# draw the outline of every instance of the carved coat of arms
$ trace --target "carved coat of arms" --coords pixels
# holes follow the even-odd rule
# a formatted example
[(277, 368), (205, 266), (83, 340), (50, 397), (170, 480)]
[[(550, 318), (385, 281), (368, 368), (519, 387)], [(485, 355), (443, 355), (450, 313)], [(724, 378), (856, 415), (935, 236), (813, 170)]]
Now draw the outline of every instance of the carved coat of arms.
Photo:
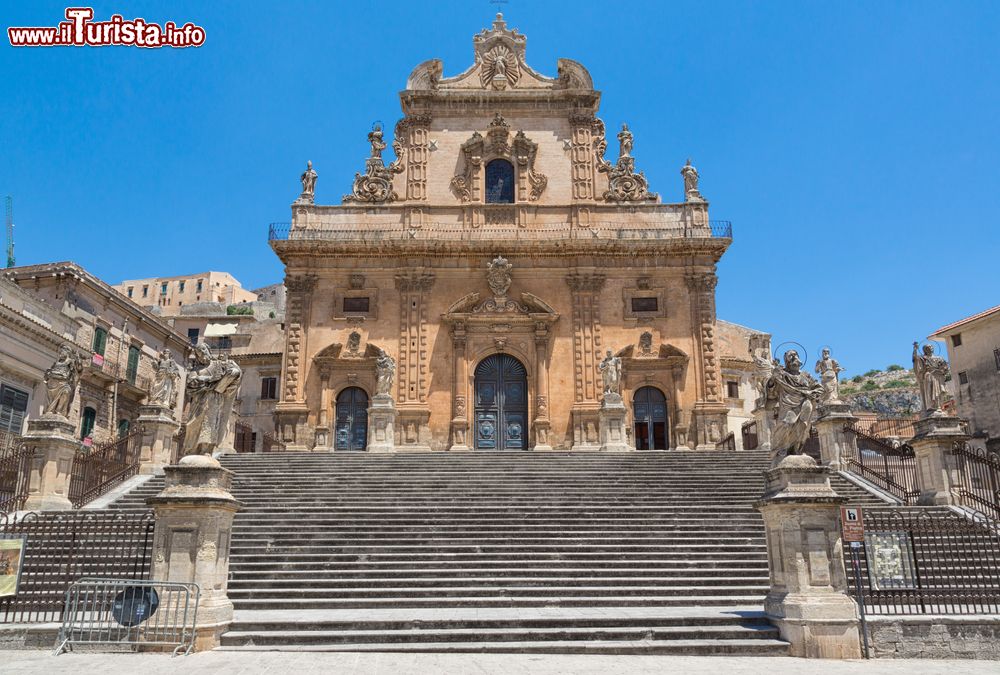
[(492, 260), (489, 264), (487, 275), (487, 282), (491, 290), (496, 297), (505, 297), (508, 290), (511, 284), (511, 276), (510, 272), (512, 265), (503, 256), (499, 256)]

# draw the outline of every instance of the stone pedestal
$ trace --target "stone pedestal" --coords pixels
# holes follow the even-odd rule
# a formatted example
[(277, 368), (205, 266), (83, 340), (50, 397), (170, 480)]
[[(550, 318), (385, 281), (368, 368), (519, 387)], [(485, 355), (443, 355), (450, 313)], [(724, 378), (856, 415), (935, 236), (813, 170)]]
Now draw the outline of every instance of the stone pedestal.
[(914, 450), (916, 463), (917, 485), (920, 490), (918, 505), (946, 505), (954, 503), (952, 488), (956, 483), (952, 475), (957, 469), (956, 459), (952, 452), (955, 443), (968, 438), (962, 428), (960, 418), (938, 412), (922, 419), (915, 423), (915, 435), (909, 442)]
[(73, 462), (76, 452), (81, 446), (75, 435), (75, 427), (60, 415), (44, 415), (39, 418), (29, 420), (24, 441), (33, 451), (31, 461), (27, 499), (23, 509), (33, 511), (66, 510), (74, 508), (69, 499), (69, 487)]
[(227, 630), (233, 616), (233, 605), (227, 595), (228, 571), (233, 518), (240, 505), (229, 492), (232, 474), (211, 457), (202, 455), (192, 455), (182, 458), (178, 464), (165, 467), (166, 483), (164, 490), (147, 501), (155, 511), (155, 526), (151, 579), (163, 581), (197, 583), (201, 589), (197, 609), (196, 650), (206, 650), (218, 646), (219, 636)]
[[(701, 401), (696, 403), (692, 412), (692, 424), (694, 428), (696, 445), (694, 446), (696, 450), (715, 450), (728, 432), (728, 410), (725, 404)], [(690, 429), (689, 430), (689, 443), (691, 442)]]
[(304, 451), (309, 450), (308, 443), (314, 440), (309, 437), (307, 421), (309, 410), (305, 403), (292, 401), (293, 402), (279, 402), (275, 408), (276, 436), (284, 445), (286, 451)]
[(599, 412), (600, 450), (607, 452), (625, 452), (633, 449), (628, 443), (626, 432), (626, 424), (627, 410), (620, 394), (612, 393), (605, 393)]
[(857, 659), (861, 657), (859, 622), (856, 604), (848, 595), (839, 520), (839, 506), (846, 501), (830, 487), (827, 468), (817, 466), (812, 458), (802, 455), (787, 456), (777, 467), (764, 472), (767, 483), (765, 495), (755, 505), (765, 521), (771, 586), (765, 600), (765, 613), (791, 645), (789, 655), (800, 657)]
[(161, 405), (145, 405), (139, 407), (139, 415), (137, 420), (142, 430), (141, 452), (139, 474), (162, 474), (164, 467), (170, 464), (174, 447), (174, 437), (180, 425), (173, 417), (173, 411), (168, 407)]
[(771, 448), (771, 442), (772, 412), (764, 408), (758, 408), (753, 411), (753, 416), (757, 423), (758, 445), (756, 449), (770, 452)]
[(552, 451), (553, 447), (551, 444), (551, 424), (549, 419), (536, 419), (533, 424), (535, 444), (531, 450), (542, 452)]
[(452, 444), (449, 448), (449, 452), (467, 452), (472, 450), (468, 443), (468, 423), (466, 419), (462, 418), (454, 418), (451, 423), (451, 434)]
[[(816, 423), (820, 448), (821, 463), (832, 471), (840, 471), (843, 467), (844, 457), (854, 455), (856, 451), (856, 438), (853, 433), (845, 431), (845, 427), (854, 424), (857, 420), (846, 403), (830, 403), (820, 407), (820, 417)], [(758, 421), (758, 429), (761, 427)]]
[(395, 448), (395, 431), (396, 409), (391, 396), (384, 394), (377, 394), (372, 398), (368, 414), (369, 428), (367, 450), (374, 453), (383, 452), (393, 452)]

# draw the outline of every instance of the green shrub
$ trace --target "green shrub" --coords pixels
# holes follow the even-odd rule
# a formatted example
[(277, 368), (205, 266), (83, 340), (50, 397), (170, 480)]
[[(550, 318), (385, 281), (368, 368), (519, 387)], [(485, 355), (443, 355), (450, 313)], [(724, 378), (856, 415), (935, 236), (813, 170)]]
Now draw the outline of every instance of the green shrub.
[(909, 386), (907, 382), (903, 380), (892, 380), (885, 385), (886, 388), (905, 388)]
[(863, 379), (863, 375), (857, 375), (852, 378), (851, 379), (852, 382), (857, 383), (861, 383)]
[(864, 373), (864, 377), (871, 377), (877, 375), (881, 372), (877, 369), (873, 369)]
[(231, 316), (236, 315), (248, 315), (252, 316), (254, 313), (252, 306), (246, 305), (229, 305), (227, 308), (226, 313)]
[(873, 391), (879, 389), (878, 385), (874, 382), (869, 381), (865, 383), (862, 387), (862, 391)]
[(892, 364), (887, 367), (886, 371), (889, 372), (895, 372), (904, 370), (903, 366), (896, 364)]

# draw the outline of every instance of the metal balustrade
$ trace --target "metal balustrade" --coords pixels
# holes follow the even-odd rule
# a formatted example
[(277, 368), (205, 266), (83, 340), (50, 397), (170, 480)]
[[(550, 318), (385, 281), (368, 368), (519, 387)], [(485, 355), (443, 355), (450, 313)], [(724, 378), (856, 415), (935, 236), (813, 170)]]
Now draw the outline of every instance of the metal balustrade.
[(854, 435), (856, 443), (847, 445), (857, 450), (845, 454), (843, 458), (846, 469), (898, 498), (905, 504), (915, 504), (920, 491), (916, 483), (916, 464), (913, 448), (906, 444), (894, 445), (884, 440), (866, 433), (850, 425), (846, 425), (844, 431)]
[(142, 429), (138, 428), (125, 436), (94, 448), (80, 448), (74, 457), (69, 488), (69, 498), (74, 507), (78, 508), (106, 493), (127, 479), (138, 473), (141, 456)]
[(1000, 522), (1000, 456), (984, 449), (972, 447), (965, 442), (955, 444), (951, 455), (956, 469), (951, 473), (954, 483), (952, 490), (962, 505), (981, 511), (994, 520)]

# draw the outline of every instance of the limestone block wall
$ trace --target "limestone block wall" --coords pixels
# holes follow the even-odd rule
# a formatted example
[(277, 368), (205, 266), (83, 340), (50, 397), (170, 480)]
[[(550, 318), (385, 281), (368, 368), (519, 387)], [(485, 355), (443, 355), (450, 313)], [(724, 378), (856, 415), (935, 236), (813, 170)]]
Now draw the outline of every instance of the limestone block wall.
[(873, 658), (964, 659), (1000, 660), (1000, 617), (992, 616), (901, 616), (897, 617), (869, 617), (869, 635)]

